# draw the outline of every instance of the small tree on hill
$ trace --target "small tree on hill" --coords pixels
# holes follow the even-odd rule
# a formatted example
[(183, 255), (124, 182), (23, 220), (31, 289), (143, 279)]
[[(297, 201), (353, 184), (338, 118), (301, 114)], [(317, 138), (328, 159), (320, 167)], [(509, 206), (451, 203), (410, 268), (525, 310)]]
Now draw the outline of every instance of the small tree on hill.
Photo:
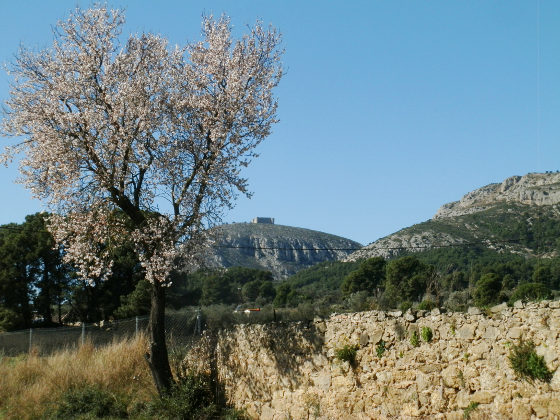
[(499, 299), (499, 295), (501, 288), (502, 284), (502, 280), (497, 274), (493, 273), (487, 273), (482, 275), (476, 284), (476, 288), (474, 289), (473, 294), (474, 301), (477, 306), (482, 307), (497, 303)]
[(399, 303), (407, 301), (411, 302), (420, 300), (422, 296), (425, 292), (428, 281), (433, 275), (433, 267), (422, 262), (415, 256), (407, 256), (390, 261), (387, 265), (386, 269), (385, 292), (385, 297), (390, 307), (397, 307)]
[(349, 273), (344, 279), (341, 285), (341, 289), (345, 295), (361, 291), (367, 291), (369, 295), (374, 295), (378, 287), (382, 286), (385, 279), (386, 260), (382, 257), (378, 256), (378, 257), (369, 258), (361, 263), (358, 269)]
[(271, 125), (276, 122), (276, 101), (271, 92), (281, 78), (279, 34), (272, 29), (265, 30), (258, 24), (237, 42), (232, 39), (229, 19), (204, 18), (203, 41), (183, 47), (168, 48), (166, 39), (150, 33), (130, 36), (122, 46), (119, 40), (124, 18), (123, 11), (99, 7), (88, 10), (76, 9), (67, 20), (57, 23), (52, 47), (36, 52), (21, 48), (10, 70), (14, 77), (2, 127), (5, 135), (25, 137), (23, 141), (5, 153), (7, 160), (19, 153), (26, 155), (21, 163), (22, 180), (35, 196), (47, 202), (53, 212), (49, 227), (57, 241), (63, 243), (67, 259), (76, 265), (80, 276), (91, 280), (106, 278), (111, 272), (110, 251), (124, 241), (130, 241), (151, 285), (150, 348), (147, 358), (158, 390), (163, 393), (173, 383), (165, 340), (164, 318), (165, 290), (169, 283), (169, 274), (178, 254), (178, 245), (183, 244), (181, 252), (192, 260), (203, 242), (205, 228), (219, 220), (221, 209), (230, 207), (237, 193), (247, 193), (247, 183), (239, 171), (255, 156), (254, 149), (270, 132)]

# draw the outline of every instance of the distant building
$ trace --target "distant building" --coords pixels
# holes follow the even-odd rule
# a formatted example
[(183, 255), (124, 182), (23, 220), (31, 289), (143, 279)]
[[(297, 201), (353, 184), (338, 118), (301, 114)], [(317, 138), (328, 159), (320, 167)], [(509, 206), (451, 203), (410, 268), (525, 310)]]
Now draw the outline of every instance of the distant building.
[(251, 223), (266, 224), (273, 224), (275, 223), (275, 219), (274, 218), (266, 217), (254, 217), (256, 218), (252, 219)]

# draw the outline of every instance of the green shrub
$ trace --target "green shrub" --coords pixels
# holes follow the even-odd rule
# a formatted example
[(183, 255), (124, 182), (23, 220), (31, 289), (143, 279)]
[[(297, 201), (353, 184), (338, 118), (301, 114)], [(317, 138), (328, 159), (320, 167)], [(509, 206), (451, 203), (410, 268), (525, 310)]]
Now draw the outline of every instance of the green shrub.
[(419, 303), (417, 309), (420, 310), (425, 310), (430, 311), (436, 307), (436, 303), (430, 300), (423, 300), (423, 301)]
[(419, 344), (419, 339), (417, 331), (413, 331), (412, 335), (410, 339), (410, 342), (413, 347), (418, 347), (420, 343)]
[(526, 342), (520, 339), (519, 344), (512, 346), (508, 357), (512, 368), (517, 376), (530, 382), (536, 379), (545, 382), (550, 382), (554, 373), (548, 369), (543, 356), (539, 356), (536, 352), (534, 343), (532, 341)]
[(19, 327), (23, 327), (23, 320), (22, 316), (11, 309), (2, 307), (0, 305), (0, 332), (8, 331), (16, 329)]
[(487, 273), (483, 274), (476, 284), (476, 287), (473, 292), (473, 296), (475, 305), (479, 307), (483, 307), (491, 305), (497, 303), (499, 299), (499, 293), (501, 289), (501, 278), (497, 274), (493, 273)]
[(161, 419), (194, 419), (201, 420), (222, 418), (233, 419), (242, 419), (245, 417), (241, 413), (226, 406), (223, 391), (209, 374), (198, 374), (191, 372), (184, 372), (181, 376), (178, 381), (172, 388), (168, 394), (156, 399), (147, 405), (140, 417), (142, 418)]
[(385, 340), (380, 340), (377, 344), (376, 349), (376, 353), (378, 358), (381, 358), (383, 355), (386, 349), (386, 343), (383, 341)]
[(360, 347), (357, 345), (345, 345), (341, 348), (335, 349), (335, 356), (338, 360), (343, 361), (348, 361), (351, 366), (355, 366), (356, 360), (357, 351)]
[(84, 385), (83, 387), (75, 388), (69, 390), (63, 394), (61, 400), (48, 418), (59, 419), (66, 419), (90, 417), (97, 418), (109, 417), (116, 418), (127, 418), (128, 416), (125, 403), (117, 396), (94, 385)]
[(400, 303), (399, 308), (402, 312), (406, 312), (409, 309), (413, 307), (412, 302), (407, 300)]
[(433, 337), (433, 333), (431, 328), (426, 326), (423, 326), (421, 330), (421, 336), (424, 341), (428, 343), (431, 342), (431, 341)]
[(544, 285), (540, 283), (525, 283), (517, 287), (511, 296), (510, 303), (512, 304), (516, 301), (520, 300), (525, 301), (532, 301), (536, 300), (551, 299), (552, 293), (550, 289)]

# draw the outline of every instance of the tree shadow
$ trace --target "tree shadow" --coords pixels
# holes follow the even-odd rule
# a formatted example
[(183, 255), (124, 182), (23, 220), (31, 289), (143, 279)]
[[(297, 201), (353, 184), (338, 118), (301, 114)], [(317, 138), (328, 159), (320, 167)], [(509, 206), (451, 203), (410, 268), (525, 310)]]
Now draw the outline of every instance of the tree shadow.
[(279, 391), (286, 388), (293, 390), (303, 386), (314, 384), (308, 372), (323, 369), (324, 357), (322, 353), (324, 342), (324, 322), (320, 321), (286, 323), (282, 322), (256, 325), (239, 325), (231, 330), (223, 330), (207, 338), (204, 350), (209, 357), (208, 369), (215, 372), (220, 381), (225, 387), (230, 398), (234, 395), (236, 400), (249, 400), (270, 401), (275, 391)]

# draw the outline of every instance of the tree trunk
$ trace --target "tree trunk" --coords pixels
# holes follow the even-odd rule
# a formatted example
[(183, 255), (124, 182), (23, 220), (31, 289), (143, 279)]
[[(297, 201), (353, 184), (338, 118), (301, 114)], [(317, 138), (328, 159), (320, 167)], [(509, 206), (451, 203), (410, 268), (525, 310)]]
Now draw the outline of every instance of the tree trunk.
[(173, 383), (173, 379), (169, 363), (168, 355), (165, 337), (165, 288), (155, 282), (152, 286), (151, 303), (151, 308), (149, 321), (150, 341), (150, 353), (146, 353), (146, 358), (150, 367), (156, 387), (160, 395), (166, 393)]

